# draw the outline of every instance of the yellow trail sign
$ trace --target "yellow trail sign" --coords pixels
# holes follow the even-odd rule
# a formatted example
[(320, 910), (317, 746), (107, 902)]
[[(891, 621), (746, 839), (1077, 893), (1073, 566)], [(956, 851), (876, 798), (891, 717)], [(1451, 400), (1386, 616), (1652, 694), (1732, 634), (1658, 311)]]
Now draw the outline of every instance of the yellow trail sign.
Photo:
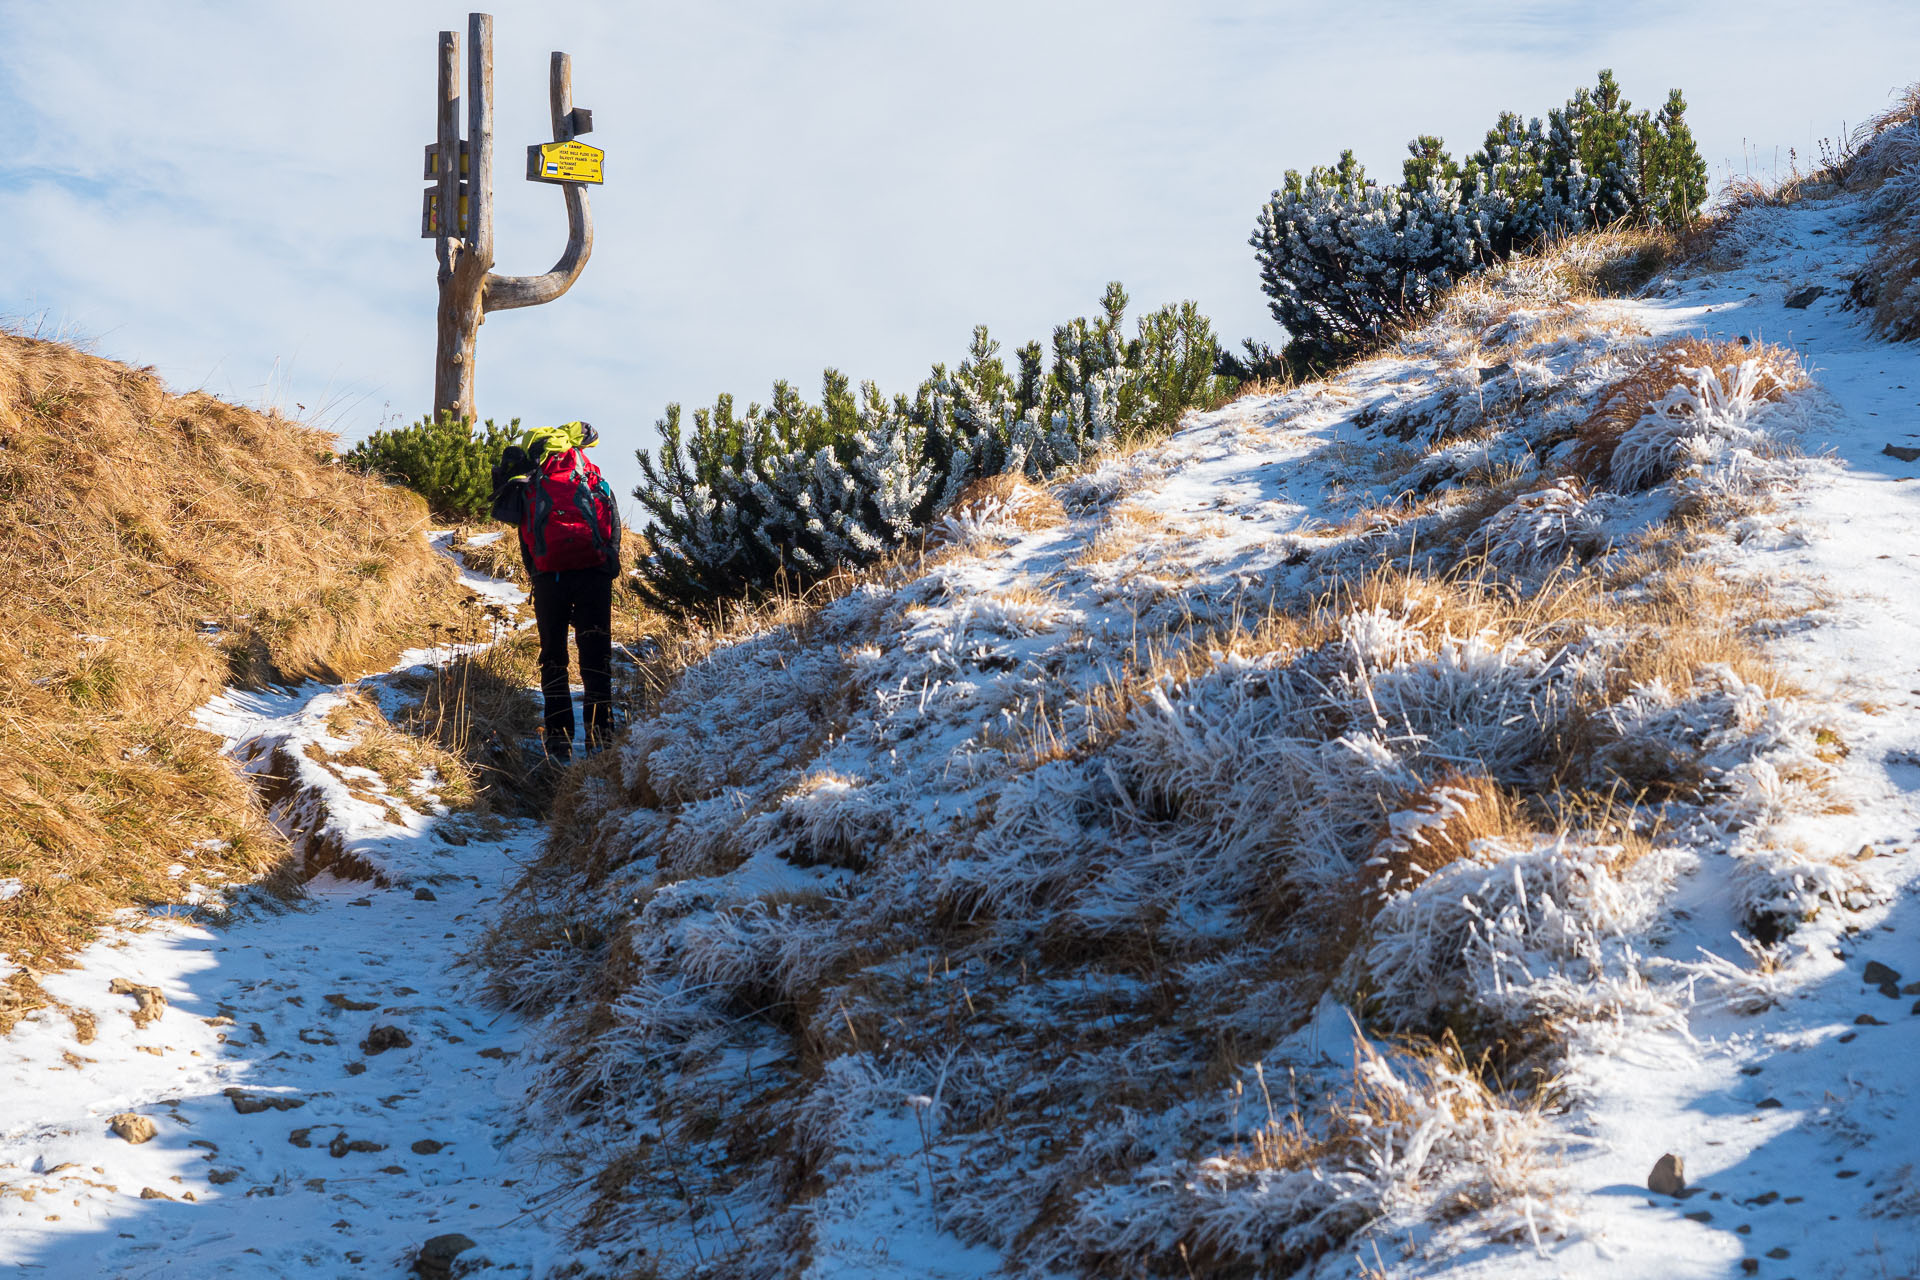
[(528, 148), (528, 180), (558, 183), (574, 182), (603, 184), (603, 150), (576, 140), (533, 145)]

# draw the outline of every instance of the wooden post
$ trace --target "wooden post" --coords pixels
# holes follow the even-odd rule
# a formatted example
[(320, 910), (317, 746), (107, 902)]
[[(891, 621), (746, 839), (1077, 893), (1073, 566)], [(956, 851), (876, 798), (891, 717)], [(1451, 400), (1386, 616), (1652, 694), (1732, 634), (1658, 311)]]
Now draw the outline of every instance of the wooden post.
[[(434, 413), (474, 420), (475, 353), (479, 326), (487, 312), (543, 304), (563, 295), (582, 271), (592, 249), (592, 225), (584, 182), (560, 181), (568, 218), (568, 241), (556, 267), (542, 275), (525, 277), (494, 275), (493, 193), (492, 16), (476, 13), (468, 15), (467, 134), (464, 146), (459, 136), (459, 42), (456, 32), (439, 32), (436, 158), (434, 169), (437, 220), (432, 229), (439, 264)], [(550, 105), (555, 143), (567, 142), (590, 125), (590, 113), (572, 109), (569, 56), (554, 52), (550, 69)]]
[(445, 413), (472, 417), (471, 355), (476, 334), (465, 322), (466, 309), (461, 307), (456, 282), (464, 246), (459, 238), (460, 138), (459, 111), (459, 35), (454, 31), (439, 32), (436, 152), (437, 208), (435, 229), (439, 295), (437, 319), (434, 410), (436, 417)]
[[(569, 229), (568, 242), (555, 267), (541, 276), (522, 277), (493, 275), (488, 281), (484, 308), (491, 311), (538, 305), (562, 296), (582, 271), (592, 250), (593, 230), (585, 183), (568, 182), (559, 184), (564, 197)], [(570, 56), (562, 52), (553, 52), (550, 64), (550, 105), (554, 142), (565, 142), (574, 138), (576, 114), (571, 103)]]

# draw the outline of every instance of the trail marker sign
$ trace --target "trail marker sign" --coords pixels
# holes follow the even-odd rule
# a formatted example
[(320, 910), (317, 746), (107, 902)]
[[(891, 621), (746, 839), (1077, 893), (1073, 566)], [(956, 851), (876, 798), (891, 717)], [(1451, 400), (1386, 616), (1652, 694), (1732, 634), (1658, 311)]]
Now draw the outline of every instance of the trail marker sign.
[[(529, 177), (560, 186), (568, 224), (567, 245), (551, 270), (535, 276), (504, 275), (494, 271), (493, 197), (494, 193), (493, 23), (490, 14), (469, 13), (464, 103), (463, 99), (459, 34), (451, 30), (438, 33), (436, 65), (436, 123), (434, 141), (425, 148), (423, 170), (430, 185), (422, 200), (422, 235), (436, 242), (438, 299), (433, 412), (474, 420), (474, 372), (478, 328), (489, 312), (543, 305), (565, 294), (581, 273), (592, 251), (593, 235), (587, 185), (602, 182), (602, 151), (573, 140), (592, 129), (592, 111), (572, 104), (571, 59), (562, 51), (550, 55), (548, 91), (553, 143), (530, 149)], [(462, 137), (460, 116), (465, 106), (466, 134)]]
[(531, 145), (528, 149), (528, 180), (555, 183), (603, 183), (603, 150), (573, 139), (564, 141)]
[[(438, 176), (438, 143), (425, 144), (424, 181), (436, 181)], [(471, 150), (467, 141), (463, 139), (458, 141), (458, 177), (463, 180), (469, 178), (471, 165)]]
[[(437, 238), (443, 233), (439, 223), (439, 191), (435, 188), (427, 188), (423, 193), (422, 238)], [(458, 234), (469, 234), (472, 227), (472, 209), (468, 182), (462, 182), (458, 184), (459, 220)], [(449, 227), (447, 234), (456, 234), (455, 229)]]

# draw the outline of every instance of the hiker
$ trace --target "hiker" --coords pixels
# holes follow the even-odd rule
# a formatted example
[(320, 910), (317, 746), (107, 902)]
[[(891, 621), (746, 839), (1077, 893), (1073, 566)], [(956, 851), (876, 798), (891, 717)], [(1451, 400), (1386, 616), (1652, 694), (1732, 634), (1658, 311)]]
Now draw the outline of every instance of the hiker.
[(592, 751), (608, 745), (612, 739), (611, 674), (611, 605), (613, 580), (618, 576), (621, 527), (613, 490), (584, 451), (598, 443), (598, 432), (586, 422), (528, 429), (521, 443), (507, 447), (493, 473), (495, 518), (518, 525), (522, 556), (531, 584), (538, 639), (546, 750), (551, 758), (562, 763), (571, 759), (575, 720), (568, 677), (568, 628), (574, 629), (579, 654), (586, 749)]

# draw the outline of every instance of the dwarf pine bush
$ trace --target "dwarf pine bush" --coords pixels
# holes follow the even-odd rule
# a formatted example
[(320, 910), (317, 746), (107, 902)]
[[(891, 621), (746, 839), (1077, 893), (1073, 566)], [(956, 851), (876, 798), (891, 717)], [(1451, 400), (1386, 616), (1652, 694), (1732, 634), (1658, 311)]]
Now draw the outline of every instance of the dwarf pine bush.
[(913, 396), (888, 399), (869, 381), (856, 396), (846, 375), (825, 370), (820, 403), (811, 405), (788, 382), (776, 382), (771, 402), (736, 413), (731, 395), (693, 412), (690, 431), (675, 403), (658, 423), (661, 446), (637, 453), (644, 482), (633, 492), (647, 514), (650, 554), (641, 563), (640, 589), (656, 606), (677, 612), (787, 584), (801, 587), (841, 569), (872, 564), (924, 531), (976, 479), (1011, 473), (1039, 481), (1111, 444), (1169, 430), (1188, 408), (1213, 402), (1230, 384), (1213, 373), (1219, 350), (1210, 323), (1192, 301), (1168, 305), (1140, 319), (1133, 337), (1125, 335), (1126, 292), (1116, 283), (1108, 285), (1098, 316), (1072, 320), (1054, 329), (1051, 357), (1037, 340), (1018, 349), (1011, 370), (985, 325), (976, 327), (966, 356), (951, 368), (937, 363)]
[(1683, 226), (1696, 216), (1707, 195), (1706, 172), (1685, 119), (1685, 100), (1676, 88), (1658, 112), (1633, 111), (1610, 71), (1602, 70), (1594, 90), (1581, 89), (1562, 107), (1524, 124), (1517, 113), (1503, 113), (1475, 152), (1459, 163), (1436, 136), (1413, 139), (1399, 184), (1374, 183), (1348, 150), (1336, 166), (1289, 172), (1261, 211), (1251, 240), (1273, 316), (1292, 336), (1287, 355), (1295, 367), (1324, 365), (1360, 350), (1429, 310), (1438, 296), (1461, 277), (1552, 236), (1617, 223), (1663, 227)]
[(377, 430), (342, 456), (345, 463), (364, 473), (378, 475), (423, 495), (436, 517), (452, 520), (483, 518), (489, 512), (492, 492), (490, 472), (507, 445), (518, 436), (518, 419), (502, 429), (487, 419), (476, 433), (470, 420), (445, 414), (437, 418), (424, 418), (406, 426)]

